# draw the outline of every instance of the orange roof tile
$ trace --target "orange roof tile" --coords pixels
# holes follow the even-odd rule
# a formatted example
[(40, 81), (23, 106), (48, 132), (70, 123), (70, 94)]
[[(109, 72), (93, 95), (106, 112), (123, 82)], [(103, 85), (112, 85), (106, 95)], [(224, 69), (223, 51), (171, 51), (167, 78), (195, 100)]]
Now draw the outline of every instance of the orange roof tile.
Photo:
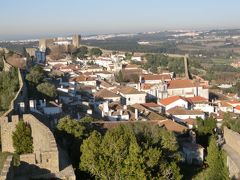
[(146, 107), (159, 107), (161, 106), (156, 103), (151, 102), (149, 103), (140, 104)]
[(240, 102), (236, 100), (232, 100), (227, 102), (229, 104), (239, 104)]
[(151, 74), (144, 74), (146, 75), (142, 75), (142, 79), (145, 80), (170, 80), (171, 79), (171, 75), (169, 74), (155, 74), (157, 75)]
[(101, 90), (95, 93), (94, 96), (94, 97), (99, 98), (105, 98), (116, 97), (120, 97), (120, 96), (106, 89), (101, 89)]
[(176, 115), (204, 115), (204, 112), (200, 110), (189, 110), (182, 107), (174, 107), (172, 108), (167, 111), (169, 114)]
[(152, 89), (150, 88), (153, 86), (155, 85), (151, 84), (143, 83), (145, 84), (141, 84), (141, 88), (144, 90)]
[(71, 81), (81, 82), (84, 81), (95, 81), (95, 78), (88, 76), (81, 75), (73, 78), (71, 78)]
[(196, 87), (196, 84), (195, 86), (192, 80), (184, 79), (176, 79), (178, 80), (173, 80), (169, 82), (168, 90), (169, 89), (174, 89), (183, 88), (187, 88)]
[(186, 100), (186, 99), (180, 96), (172, 96), (167, 98), (166, 98), (159, 101), (159, 103), (165, 106), (166, 106), (180, 99), (187, 101)]
[(207, 102), (209, 101), (205, 98), (200, 96), (196, 96), (187, 98), (190, 102), (194, 103)]
[(119, 92), (125, 94), (145, 94), (145, 92), (139, 91), (136, 89), (132, 87), (124, 86), (119, 88)]
[(178, 124), (178, 123), (168, 119), (167, 120), (163, 120), (159, 122), (159, 125), (165, 127), (167, 130), (172, 131), (178, 133), (184, 133), (182, 132), (187, 131), (188, 128), (182, 125)]
[(237, 105), (235, 108), (235, 110), (239, 110), (240, 112), (240, 105)]

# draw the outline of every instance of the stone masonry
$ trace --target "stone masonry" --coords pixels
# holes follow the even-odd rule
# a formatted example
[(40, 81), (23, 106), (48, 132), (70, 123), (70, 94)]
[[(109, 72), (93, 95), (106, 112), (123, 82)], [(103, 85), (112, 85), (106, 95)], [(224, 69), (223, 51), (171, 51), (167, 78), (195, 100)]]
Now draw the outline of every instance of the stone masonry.
[(224, 151), (226, 152), (227, 158), (227, 166), (228, 166), (231, 179), (239, 179), (240, 177), (240, 134), (231, 130), (226, 127), (224, 127), (224, 135), (225, 143), (223, 146)]

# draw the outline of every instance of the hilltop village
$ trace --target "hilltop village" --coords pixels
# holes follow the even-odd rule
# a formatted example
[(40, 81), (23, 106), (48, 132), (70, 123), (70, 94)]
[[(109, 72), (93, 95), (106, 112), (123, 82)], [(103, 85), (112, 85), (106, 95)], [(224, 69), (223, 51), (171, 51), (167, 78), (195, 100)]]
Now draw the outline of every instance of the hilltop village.
[[(7, 49), (2, 49), (3, 71), (8, 72), (15, 71), (19, 87), (15, 91), (15, 96), (7, 106), (1, 106), (1, 136), (2, 152), (16, 153), (16, 151), (12, 137), (18, 123), (22, 120), (31, 127), (33, 146), (31, 153), (20, 153), (20, 166), (11, 168), (12, 155), (7, 156), (1, 176), (15, 179), (24, 177), (72, 179), (79, 177), (80, 170), (88, 172), (91, 176), (103, 179), (107, 177), (113, 177), (113, 170), (106, 175), (99, 170), (89, 168), (96, 165), (90, 157), (94, 158), (98, 152), (91, 154), (91, 143), (96, 139), (88, 140), (96, 131), (106, 138), (108, 131), (129, 125), (140, 131), (142, 124), (163, 129), (166, 136), (165, 140), (167, 144), (176, 143), (177, 145), (172, 154), (165, 154), (166, 158), (174, 159), (167, 161), (176, 163), (178, 173), (175, 173), (173, 166), (168, 165), (171, 173), (167, 174), (160, 168), (161, 175), (155, 176), (170, 179), (179, 179), (193, 176), (189, 172), (192, 167), (196, 169), (205, 169), (206, 159), (210, 145), (209, 137), (216, 136), (215, 145), (220, 147), (220, 152), (224, 151), (227, 158), (226, 168), (231, 177), (239, 178), (240, 168), (239, 164), (240, 160), (239, 144), (239, 140), (235, 141), (240, 135), (235, 133), (232, 124), (239, 118), (240, 110), (240, 101), (237, 93), (224, 93), (221, 89), (214, 94), (210, 83), (202, 77), (191, 73), (189, 69), (189, 55), (160, 54), (160, 55), (104, 50), (97, 47), (89, 47), (81, 45), (81, 35), (75, 35), (71, 38), (65, 38), (43, 39), (39, 40), (39, 46), (34, 48), (25, 48), (23, 54), (12, 52)], [(158, 166), (149, 166), (152, 176), (158, 174), (152, 170)], [(159, 64), (148, 63), (150, 58), (155, 59)], [(83, 173), (82, 177), (89, 178), (89, 174)], [(121, 146), (120, 140), (116, 139), (117, 145)], [(88, 149), (89, 155), (85, 154), (84, 149)], [(130, 133), (125, 128), (126, 136)], [(172, 157), (178, 154), (181, 158)], [(152, 142), (151, 147), (157, 146)], [(109, 136), (114, 137), (114, 133)]]

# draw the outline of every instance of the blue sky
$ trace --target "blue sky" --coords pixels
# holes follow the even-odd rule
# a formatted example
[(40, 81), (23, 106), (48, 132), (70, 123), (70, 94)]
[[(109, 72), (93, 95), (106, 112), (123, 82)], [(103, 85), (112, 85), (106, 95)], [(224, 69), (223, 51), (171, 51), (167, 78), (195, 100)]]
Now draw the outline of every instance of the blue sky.
[(70, 35), (75, 33), (90, 34), (128, 32), (133, 32), (154, 31), (172, 29), (185, 29), (240, 28), (240, 13), (239, 9), (240, 5), (240, 0), (0, 0), (0, 39), (13, 39), (39, 37), (46, 37), (58, 35)]

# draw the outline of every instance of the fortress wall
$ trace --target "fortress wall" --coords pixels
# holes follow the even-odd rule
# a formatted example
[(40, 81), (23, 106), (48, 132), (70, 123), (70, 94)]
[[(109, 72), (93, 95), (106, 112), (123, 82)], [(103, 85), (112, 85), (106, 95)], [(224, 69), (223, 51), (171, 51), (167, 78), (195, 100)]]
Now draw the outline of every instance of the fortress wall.
[(227, 128), (228, 127), (224, 127), (224, 138), (227, 145), (228, 145), (233, 149), (240, 155), (240, 134), (232, 130)]
[(239, 179), (240, 177), (240, 139), (240, 134), (226, 127), (224, 127), (224, 134), (225, 144), (223, 145), (223, 149), (225, 152), (227, 156), (227, 166), (228, 166), (231, 179)]
[(0, 174), (0, 180), (14, 180), (14, 175), (13, 166), (12, 162), (13, 164), (13, 156), (11, 155), (9, 155), (4, 163), (2, 171)]

